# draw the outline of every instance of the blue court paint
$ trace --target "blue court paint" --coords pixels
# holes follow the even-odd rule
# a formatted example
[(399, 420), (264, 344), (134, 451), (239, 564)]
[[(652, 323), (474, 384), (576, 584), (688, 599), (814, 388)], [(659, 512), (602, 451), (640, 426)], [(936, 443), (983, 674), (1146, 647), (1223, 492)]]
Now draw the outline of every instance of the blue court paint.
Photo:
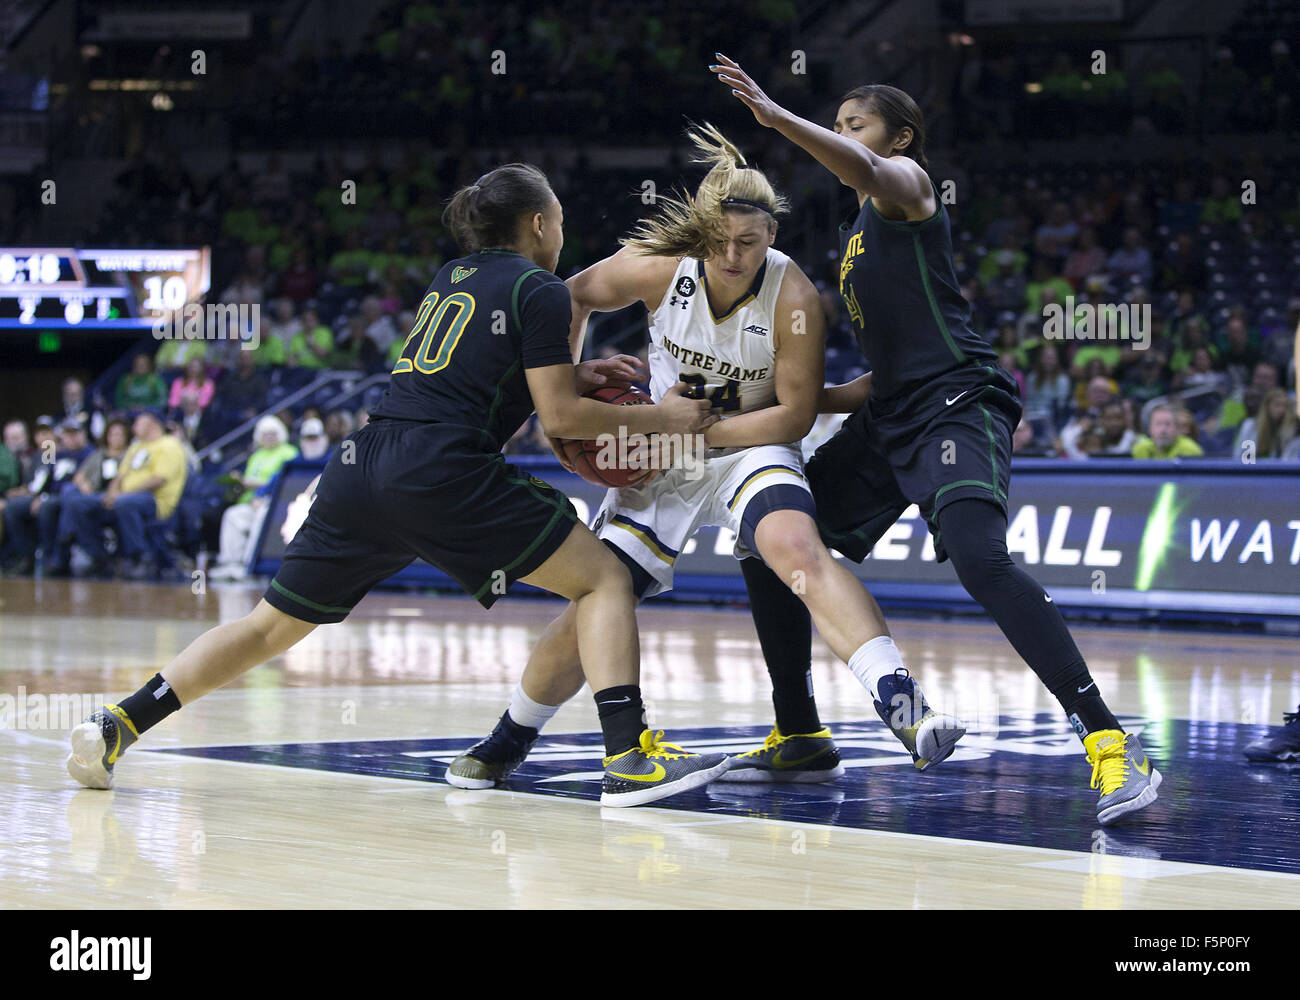
[[(1058, 715), (1001, 716), (997, 730), (969, 733), (952, 759), (922, 775), (889, 732), (875, 720), (831, 723), (848, 773), (826, 785), (761, 785), (720, 782), (655, 803), (655, 807), (1073, 851), (1093, 851), (1147, 858), (1300, 874), (1300, 765), (1250, 765), (1241, 754), (1242, 747), (1265, 732), (1267, 727), (1212, 722), (1120, 720), (1127, 730), (1140, 733), (1144, 748), (1164, 777), (1158, 803), (1101, 833), (1095, 815), (1098, 793), (1088, 788), (1091, 771), (1078, 740)], [(172, 748), (147, 751), (296, 768), (430, 782), (441, 781), (446, 765), (478, 737), (461, 737)], [(593, 800), (599, 799), (602, 749), (598, 733), (546, 735), (506, 785), (511, 791)], [(689, 749), (736, 753), (756, 747), (769, 732), (766, 726), (675, 729), (666, 738)]]

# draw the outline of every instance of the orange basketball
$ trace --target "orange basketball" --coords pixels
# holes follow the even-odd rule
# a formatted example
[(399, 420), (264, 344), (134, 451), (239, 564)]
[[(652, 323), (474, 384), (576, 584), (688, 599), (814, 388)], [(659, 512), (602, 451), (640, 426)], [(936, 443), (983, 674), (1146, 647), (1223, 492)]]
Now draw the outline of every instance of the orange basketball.
[[(643, 464), (636, 468), (627, 468), (625, 463), (608, 461), (610, 453), (608, 446), (597, 440), (565, 440), (561, 449), (580, 477), (595, 485), (615, 488), (624, 487), (640, 480), (645, 474), (647, 467)], [(606, 386), (587, 393), (585, 397), (599, 400), (614, 405), (647, 405), (653, 403), (648, 395), (635, 386), (626, 388)]]

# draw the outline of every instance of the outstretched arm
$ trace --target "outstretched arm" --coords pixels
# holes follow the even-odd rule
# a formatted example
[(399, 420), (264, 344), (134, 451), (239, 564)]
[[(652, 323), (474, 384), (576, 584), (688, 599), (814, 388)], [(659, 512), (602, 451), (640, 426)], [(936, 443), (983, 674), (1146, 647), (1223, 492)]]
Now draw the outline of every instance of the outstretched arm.
[[(629, 355), (618, 355), (609, 359), (597, 359), (579, 363), (591, 313), (615, 311), (642, 300), (651, 308), (657, 307), (676, 268), (675, 261), (635, 254), (622, 247), (618, 252), (566, 280), (570, 294), (572, 310), (569, 340), (572, 357), (576, 365), (577, 392), (580, 396), (603, 385), (626, 386), (643, 377), (644, 367), (640, 359)], [(547, 430), (548, 439), (557, 458), (568, 471), (574, 471), (564, 454), (558, 437)]]
[(574, 439), (593, 439), (602, 434), (618, 435), (621, 431), (627, 435), (663, 433), (689, 436), (703, 431), (718, 419), (708, 411), (708, 401), (690, 399), (683, 394), (687, 387), (680, 383), (669, 389), (658, 404), (618, 407), (577, 395), (574, 369), (568, 364), (525, 368), (526, 381), (544, 431), (550, 437)]
[(860, 197), (872, 197), (884, 202), (919, 207), (929, 204), (932, 194), (929, 179), (919, 164), (905, 156), (881, 157), (862, 144), (795, 115), (773, 102), (734, 60), (717, 52), (718, 63), (710, 67), (720, 81), (731, 87), (733, 95), (750, 108), (759, 124), (775, 129), (814, 157), (843, 183), (857, 191)]

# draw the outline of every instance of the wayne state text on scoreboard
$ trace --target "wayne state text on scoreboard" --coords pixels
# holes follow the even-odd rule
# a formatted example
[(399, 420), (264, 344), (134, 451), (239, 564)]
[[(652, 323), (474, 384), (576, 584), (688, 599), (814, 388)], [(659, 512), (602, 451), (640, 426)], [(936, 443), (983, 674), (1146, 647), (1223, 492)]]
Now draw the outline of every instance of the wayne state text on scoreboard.
[(209, 289), (210, 248), (190, 249), (114, 249), (0, 248), (0, 330), (103, 329), (148, 329), (156, 320), (200, 299)]

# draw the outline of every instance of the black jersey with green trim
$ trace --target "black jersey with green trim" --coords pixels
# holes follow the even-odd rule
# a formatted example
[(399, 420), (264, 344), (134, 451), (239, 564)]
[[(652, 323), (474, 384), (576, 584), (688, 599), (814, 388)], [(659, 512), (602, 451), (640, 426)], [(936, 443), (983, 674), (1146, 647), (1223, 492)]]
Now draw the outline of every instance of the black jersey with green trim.
[(860, 347), (871, 366), (873, 396), (885, 399), (968, 363), (996, 360), (996, 353), (973, 331), (970, 308), (960, 289), (953, 266), (950, 221), (940, 194), (935, 190), (937, 210), (929, 219), (909, 223), (883, 218), (868, 197), (854, 219), (840, 226), (840, 289)]
[(568, 341), (572, 301), (563, 280), (512, 250), (488, 249), (448, 262), (438, 273), (422, 300), (385, 394), (370, 416), (433, 423), (465, 428), (467, 442), (485, 451), (498, 452), (534, 410), (524, 369), (573, 363)]

